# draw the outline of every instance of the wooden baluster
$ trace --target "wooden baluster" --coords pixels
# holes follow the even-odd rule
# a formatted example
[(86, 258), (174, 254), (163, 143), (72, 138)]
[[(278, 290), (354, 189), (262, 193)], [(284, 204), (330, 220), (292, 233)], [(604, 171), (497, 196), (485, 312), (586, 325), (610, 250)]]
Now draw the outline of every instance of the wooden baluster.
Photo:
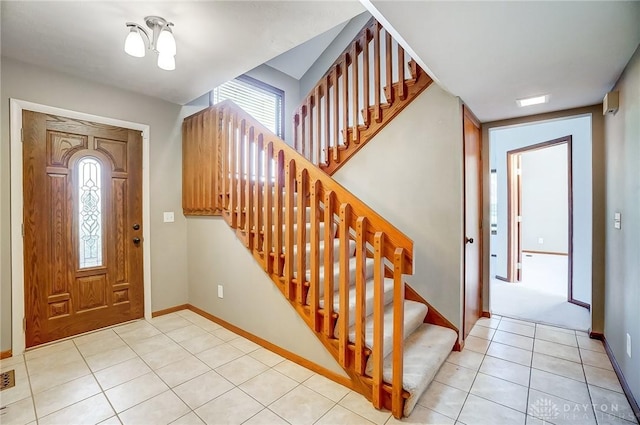
[(313, 135), (314, 124), (313, 123), (313, 96), (309, 96), (307, 99), (307, 103), (306, 107), (308, 120), (307, 131), (306, 137), (308, 141), (308, 154), (307, 158), (310, 162), (315, 163), (314, 158), (315, 147), (314, 145), (315, 141)]
[(332, 338), (334, 333), (334, 329), (331, 325), (332, 321), (334, 290), (334, 249), (333, 219), (334, 199), (333, 191), (329, 190), (325, 190), (324, 203), (324, 280), (323, 284), (324, 288), (324, 332), (326, 336)]
[(267, 146), (265, 152), (265, 169), (264, 192), (264, 207), (263, 211), (264, 219), (264, 223), (263, 227), (264, 231), (264, 263), (265, 271), (269, 274), (273, 273), (274, 263), (270, 256), (273, 251), (272, 249), (273, 233), (274, 229), (273, 225), (274, 209), (273, 197), (275, 188), (273, 184), (272, 177), (274, 173), (274, 167), (273, 160), (274, 156), (273, 147), (273, 142), (267, 142)]
[(254, 135), (254, 128), (247, 123), (245, 125), (244, 150), (244, 187), (244, 193), (245, 197), (243, 215), (245, 235), (245, 246), (249, 249), (252, 237), (251, 230), (251, 219), (253, 212), (252, 186), (253, 180), (252, 172), (256, 169), (252, 169), (252, 167), (254, 156), (255, 144), (253, 139)]
[(277, 151), (276, 156), (275, 181), (275, 197), (273, 214), (274, 218), (274, 223), (273, 227), (274, 235), (274, 265), (273, 272), (280, 277), (282, 274), (282, 261), (281, 257), (283, 245), (282, 233), (283, 231), (283, 209), (284, 205), (283, 198), (283, 185), (284, 155), (283, 151)]
[(340, 99), (339, 94), (338, 73), (340, 66), (340, 62), (334, 67), (333, 72), (333, 117), (332, 121), (333, 125), (333, 139), (331, 144), (333, 151), (333, 160), (337, 162), (339, 161), (339, 153), (338, 149), (339, 141), (339, 105)]
[(355, 368), (358, 374), (364, 374), (365, 363), (364, 348), (365, 348), (364, 339), (364, 332), (366, 320), (365, 296), (366, 290), (366, 259), (367, 247), (366, 243), (367, 227), (367, 221), (366, 217), (358, 217), (356, 224), (356, 292), (355, 317)]
[(340, 234), (339, 257), (340, 271), (339, 294), (339, 316), (338, 320), (339, 334), (339, 362), (343, 367), (347, 367), (349, 338), (349, 292), (350, 282), (349, 259), (349, 225), (351, 218), (351, 206), (345, 203), (340, 205)]
[(381, 103), (381, 92), (382, 88), (381, 75), (381, 59), (380, 36), (381, 28), (380, 24), (376, 21), (373, 32), (374, 48), (374, 56), (373, 54), (374, 62), (374, 118), (377, 123), (382, 122)]
[(213, 141), (213, 155), (215, 171), (213, 177), (213, 190), (214, 198), (213, 209), (220, 211), (220, 178), (219, 174), (221, 162), (220, 153), (220, 144), (217, 136), (220, 131), (220, 122), (217, 110), (210, 110), (208, 113), (210, 118), (209, 135), (209, 139)]
[(392, 54), (393, 52), (392, 47), (393, 41), (390, 33), (385, 30), (386, 69), (386, 84), (387, 92), (386, 90), (387, 100), (387, 104), (392, 105), (394, 101), (393, 76), (392, 68), (393, 64)]
[(235, 229), (237, 226), (237, 217), (236, 213), (237, 203), (237, 160), (237, 153), (238, 135), (237, 122), (238, 118), (236, 113), (233, 113), (231, 117), (230, 140), (230, 166), (229, 189), (230, 192), (229, 197), (229, 202), (230, 226)]
[(253, 222), (254, 234), (251, 249), (255, 252), (261, 252), (264, 254), (265, 250), (263, 244), (264, 235), (263, 222), (263, 218), (264, 200), (263, 196), (264, 192), (260, 190), (261, 183), (266, 186), (266, 180), (264, 174), (264, 136), (261, 132), (256, 138), (254, 145), (254, 154), (255, 168), (253, 183), (253, 190), (254, 208), (253, 213), (254, 217)]
[(331, 115), (330, 100), (330, 75), (327, 75), (325, 82), (324, 89), (324, 103), (325, 107), (324, 122), (324, 147), (325, 156), (324, 161), (325, 165), (329, 165), (330, 160), (331, 156), (330, 129), (330, 119)]
[(311, 325), (314, 331), (319, 332), (321, 323), (318, 316), (319, 304), (319, 275), (321, 264), (319, 256), (319, 244), (320, 240), (319, 225), (322, 219), (320, 212), (320, 200), (322, 184), (319, 180), (314, 180), (310, 186), (310, 221), (311, 225), (310, 234), (310, 276), (309, 301), (311, 316)]
[(351, 54), (352, 70), (352, 121), (353, 119), (352, 128), (352, 141), (357, 144), (359, 143), (359, 132), (358, 128), (359, 122), (359, 77), (358, 54), (358, 40), (353, 45)]
[(397, 60), (398, 66), (398, 95), (401, 100), (406, 99), (407, 93), (406, 94), (405, 73), (405, 52), (402, 46), (398, 42), (398, 56)]
[[(200, 210), (206, 206), (205, 196), (207, 192), (207, 186), (208, 180), (205, 176), (205, 171), (202, 167), (198, 167), (198, 175), (196, 181), (197, 186), (195, 203), (196, 207)], [(206, 120), (205, 112), (196, 116), (196, 140), (199, 140), (201, 144), (200, 149), (200, 153), (205, 157), (204, 146), (202, 143), (204, 136), (204, 128)]]
[(308, 190), (308, 171), (301, 168), (297, 173), (297, 258), (296, 281), (297, 279), (296, 300), (299, 304), (304, 304), (306, 300), (303, 300), (303, 290), (306, 279), (306, 218), (306, 194)]
[(241, 119), (239, 123), (238, 136), (238, 161), (237, 192), (238, 196), (236, 213), (237, 217), (237, 229), (244, 229), (243, 211), (246, 206), (245, 201), (245, 187), (243, 183), (245, 178), (245, 154), (246, 156), (245, 147), (245, 132), (246, 120)]
[(403, 359), (404, 337), (404, 310), (405, 288), (402, 276), (403, 266), (404, 252), (403, 248), (398, 247), (394, 252), (394, 256), (393, 261), (394, 265), (393, 276), (394, 280), (393, 317), (393, 353), (392, 376), (392, 412), (395, 417), (401, 417), (403, 406), (402, 400), (403, 384)]
[(384, 327), (384, 244), (385, 236), (383, 232), (376, 232), (374, 238), (374, 320), (373, 333), (372, 362), (373, 367), (372, 378), (372, 402), (374, 407), (379, 409), (382, 408), (383, 398), (383, 349)]
[(300, 134), (296, 133), (296, 137), (299, 137), (300, 152), (302, 156), (306, 158), (306, 151), (307, 139), (305, 138), (306, 134), (306, 124), (307, 108), (305, 104), (300, 107), (299, 122)]
[(342, 91), (343, 115), (342, 119), (343, 123), (343, 143), (346, 148), (349, 144), (349, 139), (348, 135), (349, 129), (349, 78), (348, 76), (349, 54), (345, 53), (343, 58), (342, 77)]
[(315, 116), (314, 123), (312, 126), (315, 136), (314, 135), (315, 151), (315, 161), (312, 162), (316, 165), (320, 167), (321, 159), (322, 144), (321, 133), (321, 83), (315, 89), (315, 94), (313, 107), (314, 107)]
[[(291, 300), (293, 296), (293, 289), (292, 285), (294, 265), (294, 245), (295, 241), (294, 228), (294, 203), (296, 166), (294, 160), (290, 159), (286, 159), (285, 170), (285, 189), (284, 193), (285, 201), (284, 215), (285, 225), (285, 232), (284, 236), (285, 240), (285, 259), (284, 264), (285, 268), (284, 272), (285, 296)], [(301, 232), (300, 227), (297, 232)]]
[(362, 49), (363, 59), (363, 109), (362, 107), (363, 120), (365, 127), (369, 127), (370, 117), (369, 105), (370, 101), (369, 97), (370, 95), (370, 84), (369, 75), (370, 71), (369, 66), (369, 29), (367, 28), (364, 36)]
[(301, 150), (300, 145), (300, 141), (298, 135), (299, 131), (300, 117), (300, 112), (299, 110), (294, 114), (293, 121), (293, 146), (296, 151), (300, 152)]
[(228, 108), (218, 112), (222, 114), (222, 130), (219, 135), (219, 138), (222, 150), (221, 157), (221, 196), (222, 194), (221, 207), (222, 211), (228, 211), (228, 205), (229, 175), (230, 154), (229, 145), (229, 110)]

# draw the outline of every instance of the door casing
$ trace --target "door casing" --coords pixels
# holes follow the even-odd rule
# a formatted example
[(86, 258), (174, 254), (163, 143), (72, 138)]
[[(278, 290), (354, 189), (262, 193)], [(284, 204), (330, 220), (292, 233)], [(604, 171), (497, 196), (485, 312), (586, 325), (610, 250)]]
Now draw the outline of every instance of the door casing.
[(22, 230), (23, 211), (22, 148), (22, 113), (24, 109), (42, 113), (65, 116), (70, 118), (83, 120), (142, 131), (143, 161), (142, 180), (143, 200), (142, 204), (143, 214), (143, 236), (145, 243), (145, 248), (143, 252), (143, 260), (144, 314), (146, 319), (150, 319), (151, 315), (150, 224), (150, 207), (149, 144), (149, 125), (89, 114), (16, 99), (10, 99), (10, 148), (11, 170), (11, 277), (12, 295), (11, 299), (12, 313), (12, 352), (14, 356), (23, 353), (25, 349), (24, 308), (24, 264)]

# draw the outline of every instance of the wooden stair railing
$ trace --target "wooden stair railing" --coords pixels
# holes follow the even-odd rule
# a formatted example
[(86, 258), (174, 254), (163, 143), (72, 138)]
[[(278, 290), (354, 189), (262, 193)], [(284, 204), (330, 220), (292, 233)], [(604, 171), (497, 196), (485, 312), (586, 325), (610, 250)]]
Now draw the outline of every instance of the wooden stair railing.
[[(403, 388), (403, 332), (405, 289), (403, 275), (412, 273), (413, 242), (409, 238), (231, 101), (225, 101), (185, 119), (183, 126), (185, 181), (183, 185), (185, 214), (211, 215), (212, 211), (223, 216), (273, 281), (351, 378), (354, 388), (370, 399), (376, 408), (388, 407), (396, 417), (401, 418), (406, 394)], [(393, 371), (391, 383), (383, 381), (384, 295), (385, 274), (393, 279)], [(365, 318), (369, 313), (365, 301), (367, 264), (373, 263), (373, 339), (371, 348), (365, 345)], [(195, 155), (204, 157), (208, 163), (204, 171), (189, 170)], [(350, 288), (355, 300), (354, 318), (350, 321)], [(365, 367), (370, 355), (373, 362), (372, 376), (365, 375)], [(355, 338), (350, 341), (350, 322), (355, 327)], [(334, 292), (339, 296), (338, 309), (334, 311)], [(355, 260), (355, 277), (349, 270)], [(349, 252), (355, 241), (355, 256)], [(337, 237), (332, 231), (337, 225)]]
[(303, 100), (294, 114), (293, 121), (294, 146), (297, 151), (330, 175), (337, 171), (346, 161), (369, 141), (405, 107), (433, 82), (431, 77), (422, 69), (417, 64), (378, 22), (372, 18)]

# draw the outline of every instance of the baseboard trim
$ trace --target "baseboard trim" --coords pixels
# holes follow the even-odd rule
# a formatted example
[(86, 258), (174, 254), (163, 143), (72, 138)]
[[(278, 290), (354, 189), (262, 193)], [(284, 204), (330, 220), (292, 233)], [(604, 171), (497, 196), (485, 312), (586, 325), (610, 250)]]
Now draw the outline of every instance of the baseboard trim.
[(568, 256), (568, 253), (557, 252), (547, 251), (526, 250), (525, 250), (522, 251), (523, 253), (536, 254), (555, 255), (560, 256)]
[(491, 312), (487, 311), (482, 311), (481, 316), (481, 317), (490, 318), (492, 317)]
[(214, 322), (235, 333), (240, 335), (249, 340), (289, 360), (315, 372), (335, 382), (353, 390), (358, 391), (354, 386), (351, 380), (340, 375), (287, 350), (257, 336), (190, 304), (186, 304), (186, 308), (201, 316)]
[(591, 308), (590, 304), (580, 301), (573, 299), (568, 299), (568, 302), (577, 306), (585, 308), (589, 311), (591, 310)]
[(184, 304), (176, 306), (165, 309), (152, 312), (152, 318), (176, 312), (181, 310), (188, 309), (189, 304)]
[(508, 279), (498, 275), (497, 275), (494, 277), (498, 280), (503, 281), (509, 283), (513, 283), (508, 280)]
[(12, 349), (0, 352), (0, 359), (4, 359), (12, 357)]
[(626, 397), (629, 402), (638, 422), (640, 422), (640, 406), (634, 397), (617, 361), (609, 344), (604, 334), (591, 332), (589, 336), (593, 339), (597, 339), (602, 341), (604, 345), (606, 353), (610, 360), (614, 370), (621, 384), (621, 386)]

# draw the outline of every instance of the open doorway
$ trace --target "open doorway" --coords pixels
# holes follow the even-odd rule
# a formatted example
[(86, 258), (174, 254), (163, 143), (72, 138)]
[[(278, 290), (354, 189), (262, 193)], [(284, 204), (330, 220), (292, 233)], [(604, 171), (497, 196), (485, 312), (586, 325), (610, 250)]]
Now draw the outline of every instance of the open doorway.
[(491, 275), (491, 313), (576, 329), (586, 330), (590, 327), (591, 262), (591, 116), (583, 116), (508, 127), (495, 128), (490, 131), (491, 205), (490, 271)]

